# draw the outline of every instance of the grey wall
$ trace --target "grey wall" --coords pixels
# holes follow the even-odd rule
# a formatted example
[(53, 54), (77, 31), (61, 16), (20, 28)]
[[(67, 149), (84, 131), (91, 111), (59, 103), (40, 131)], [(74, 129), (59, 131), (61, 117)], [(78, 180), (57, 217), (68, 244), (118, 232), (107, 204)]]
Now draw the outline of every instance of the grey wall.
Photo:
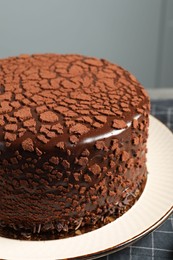
[(0, 58), (16, 55), (22, 53), (36, 53), (47, 52), (70, 53), (79, 53), (108, 59), (123, 66), (130, 71), (147, 87), (173, 87), (173, 53), (172, 49), (173, 43), (173, 0), (79, 0), (0, 0)]

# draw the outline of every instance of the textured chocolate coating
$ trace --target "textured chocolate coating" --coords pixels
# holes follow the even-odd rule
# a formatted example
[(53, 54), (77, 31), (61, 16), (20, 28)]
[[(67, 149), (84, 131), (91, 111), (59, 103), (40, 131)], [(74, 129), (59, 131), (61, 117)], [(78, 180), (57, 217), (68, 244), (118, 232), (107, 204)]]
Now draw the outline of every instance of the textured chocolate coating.
[(40, 233), (49, 231), (64, 232), (75, 230), (88, 225), (93, 226), (100, 222), (104, 224), (108, 222), (110, 216), (118, 217), (130, 208), (142, 193), (146, 180), (146, 145), (148, 134), (149, 98), (142, 86), (131, 74), (120, 67), (112, 64), (107, 61), (78, 55), (66, 55), (47, 54), (43, 55), (26, 55), (0, 60), (0, 227), (9, 227), (19, 232)]

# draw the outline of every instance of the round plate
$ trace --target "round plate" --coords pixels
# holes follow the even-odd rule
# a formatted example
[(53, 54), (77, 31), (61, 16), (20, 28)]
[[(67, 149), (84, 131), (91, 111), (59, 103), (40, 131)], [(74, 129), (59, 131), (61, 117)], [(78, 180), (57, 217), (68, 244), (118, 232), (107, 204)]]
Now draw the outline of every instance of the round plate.
[(82, 259), (90, 258), (100, 256), (109, 252), (118, 250), (135, 241), (154, 229), (158, 226), (168, 217), (172, 210), (173, 206), (173, 134), (161, 123), (151, 115), (150, 120), (149, 136), (148, 145), (148, 171), (149, 171), (147, 183), (143, 193), (139, 200), (136, 203), (128, 212), (113, 222), (103, 227), (91, 232), (78, 236), (64, 239), (48, 241), (23, 241), (4, 238), (0, 237), (0, 258), (11, 260), (48, 260), (77, 258)]

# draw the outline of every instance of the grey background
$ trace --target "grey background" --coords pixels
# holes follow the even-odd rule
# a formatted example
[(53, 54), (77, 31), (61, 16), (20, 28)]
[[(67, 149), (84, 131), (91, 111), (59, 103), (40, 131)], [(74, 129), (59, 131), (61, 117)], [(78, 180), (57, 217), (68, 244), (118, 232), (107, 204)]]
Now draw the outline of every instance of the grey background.
[(79, 0), (0, 0), (0, 58), (16, 55), (23, 53), (40, 53), (44, 52), (69, 53), (78, 53), (107, 59), (124, 67), (133, 73), (141, 82), (147, 88), (173, 87), (173, 0)]

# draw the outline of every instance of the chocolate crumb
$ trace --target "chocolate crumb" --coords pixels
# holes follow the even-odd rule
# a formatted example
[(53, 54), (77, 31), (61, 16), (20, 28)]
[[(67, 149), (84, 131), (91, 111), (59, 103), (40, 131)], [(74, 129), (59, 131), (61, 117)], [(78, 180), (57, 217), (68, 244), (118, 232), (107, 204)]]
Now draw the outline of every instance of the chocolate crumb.
[(88, 162), (88, 158), (86, 157), (80, 157), (78, 161), (78, 164), (82, 166), (86, 166)]
[(95, 145), (98, 150), (103, 150), (106, 146), (105, 147), (105, 142), (103, 141), (96, 141)]
[(29, 138), (25, 139), (22, 143), (22, 148), (27, 151), (32, 152), (34, 151), (34, 146), (33, 142), (31, 138)]
[(87, 174), (84, 175), (84, 180), (87, 182), (92, 182), (92, 181), (91, 177)]
[(87, 133), (90, 129), (86, 126), (79, 123), (78, 123), (74, 125), (69, 128), (69, 133), (76, 133), (81, 135)]
[(58, 121), (58, 117), (54, 112), (50, 111), (45, 111), (47, 112), (43, 112), (40, 116), (41, 121), (47, 122), (50, 123)]
[(48, 160), (55, 165), (58, 165), (59, 163), (59, 158), (55, 156), (53, 156)]
[(20, 119), (21, 121), (32, 117), (31, 110), (29, 107), (25, 107), (18, 110), (19, 111), (14, 112), (14, 116)]
[(36, 146), (36, 153), (39, 157), (40, 156), (42, 155), (42, 151), (38, 148)]
[(125, 151), (123, 151), (121, 157), (123, 162), (128, 160), (130, 156), (129, 153), (128, 153)]
[(70, 142), (74, 144), (77, 144), (79, 140), (79, 138), (77, 136), (73, 135), (69, 137)]
[(95, 116), (95, 119), (98, 121), (102, 123), (106, 123), (107, 121), (107, 117), (105, 116)]
[(95, 165), (92, 165), (89, 169), (94, 175), (99, 174), (101, 171), (101, 169), (99, 165), (97, 164), (93, 164)]
[(5, 126), (5, 130), (10, 131), (14, 132), (13, 131), (15, 132), (17, 129), (17, 125), (15, 124), (8, 124)]
[(80, 154), (83, 156), (87, 156), (87, 158), (90, 154), (89, 150), (87, 149), (86, 149)]
[(56, 147), (61, 149), (64, 150), (65, 148), (65, 143), (63, 142), (58, 142), (56, 145)]
[(16, 134), (11, 133), (7, 132), (6, 131), (4, 138), (6, 140), (12, 142), (16, 140)]
[(127, 125), (125, 121), (123, 120), (114, 119), (113, 122), (112, 127), (116, 129), (123, 129), (127, 127)]
[(138, 126), (138, 121), (135, 119), (133, 119), (132, 124), (132, 125), (135, 130)]

